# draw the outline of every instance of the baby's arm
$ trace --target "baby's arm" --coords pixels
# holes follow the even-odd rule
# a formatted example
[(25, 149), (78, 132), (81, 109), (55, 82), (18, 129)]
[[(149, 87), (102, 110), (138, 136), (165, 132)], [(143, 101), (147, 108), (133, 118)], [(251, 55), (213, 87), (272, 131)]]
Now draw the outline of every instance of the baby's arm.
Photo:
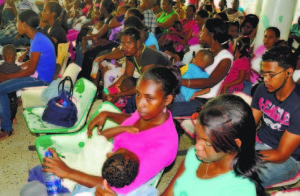
[(198, 96), (206, 94), (210, 92), (210, 88), (204, 88), (206, 89), (202, 89), (200, 90), (195, 92), (194, 94), (190, 99), (190, 100), (194, 100), (196, 96)]

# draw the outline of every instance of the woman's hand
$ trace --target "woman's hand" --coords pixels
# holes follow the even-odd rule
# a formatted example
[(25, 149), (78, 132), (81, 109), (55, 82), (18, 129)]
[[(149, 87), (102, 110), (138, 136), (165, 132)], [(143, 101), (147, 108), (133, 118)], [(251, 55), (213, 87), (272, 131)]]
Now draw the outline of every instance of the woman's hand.
[(42, 163), (43, 168), (43, 172), (49, 172), (54, 174), (59, 177), (63, 178), (67, 178), (68, 177), (71, 170), (58, 156), (54, 149), (49, 148), (48, 150), (52, 153), (53, 158), (47, 157), (46, 156), (43, 160), (43, 165)]
[(105, 61), (105, 57), (106, 56), (102, 55), (98, 57), (93, 61), (93, 65), (96, 61), (98, 64), (99, 66), (101, 64), (104, 59)]
[(117, 196), (116, 192), (115, 192), (111, 189), (107, 183), (107, 182), (105, 179), (103, 182), (103, 190), (101, 187), (97, 187), (95, 194), (95, 196)]
[(196, 93), (194, 93), (192, 97), (191, 96), (190, 100), (194, 100), (196, 96)]
[(99, 135), (105, 122), (107, 117), (107, 112), (102, 112), (96, 116), (89, 124), (88, 127), (88, 131), (87, 133), (89, 137), (92, 136), (92, 129), (96, 126), (98, 126), (97, 132)]

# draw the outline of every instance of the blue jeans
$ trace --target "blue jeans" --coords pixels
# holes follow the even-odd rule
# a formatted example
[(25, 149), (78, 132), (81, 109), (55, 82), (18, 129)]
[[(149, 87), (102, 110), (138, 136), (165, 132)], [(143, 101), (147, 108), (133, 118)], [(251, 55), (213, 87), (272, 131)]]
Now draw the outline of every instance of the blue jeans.
[(1, 125), (1, 129), (3, 129), (6, 131), (12, 131), (12, 123), (10, 117), (11, 117), (11, 113), (10, 108), (9, 99), (7, 94), (21, 89), (27, 87), (44, 86), (49, 84), (37, 78), (29, 77), (24, 77), (22, 78), (17, 78), (5, 81), (5, 82), (0, 83), (0, 113)]
[(251, 96), (251, 91), (253, 83), (246, 81), (244, 81), (244, 87), (242, 91), (244, 93), (250, 96)]
[[(261, 173), (257, 173), (262, 181), (262, 186), (265, 187), (279, 183), (289, 179), (293, 177), (297, 174), (300, 169), (300, 164), (292, 157), (291, 157), (286, 161), (284, 162), (279, 164), (271, 163), (266, 163), (265, 166), (260, 168)], [(264, 150), (271, 149), (271, 147), (269, 147), (263, 144), (256, 142), (255, 149), (258, 150)]]
[(197, 108), (201, 108), (204, 104), (205, 103), (201, 100), (196, 98), (197, 99), (191, 100), (188, 102), (174, 102), (171, 111), (173, 117), (177, 117), (190, 116), (194, 113), (197, 112)]

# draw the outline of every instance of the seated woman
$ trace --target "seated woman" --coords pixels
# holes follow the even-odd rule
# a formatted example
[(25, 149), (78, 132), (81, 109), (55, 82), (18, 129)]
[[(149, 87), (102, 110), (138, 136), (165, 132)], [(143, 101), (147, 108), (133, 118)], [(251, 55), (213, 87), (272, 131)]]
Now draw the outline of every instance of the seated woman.
[[(125, 55), (122, 51), (121, 46), (120, 46), (110, 53), (101, 55), (94, 60), (93, 65), (95, 62), (98, 64), (101, 71), (101, 75), (104, 82), (104, 88), (108, 87), (114, 80), (116, 78), (124, 73), (124, 69), (122, 65), (122, 67), (114, 66), (111, 64), (105, 66), (103, 62), (103, 65), (102, 63), (104, 59), (111, 60), (116, 60), (125, 57)], [(145, 46), (155, 50), (158, 50), (158, 44), (156, 39), (146, 26), (142, 23), (142, 21), (138, 18), (134, 16), (130, 16), (125, 20), (124, 25), (124, 29), (129, 28), (133, 28), (137, 27), (140, 32), (141, 36), (141, 42), (145, 44)], [(95, 84), (98, 84), (98, 82), (100, 78), (100, 72), (98, 72), (98, 74), (95, 80), (93, 80)], [(105, 73), (108, 72), (107, 74)]]
[(176, 47), (178, 48), (181, 46), (180, 45), (185, 47), (183, 48), (189, 48), (189, 52), (184, 53), (183, 51), (180, 55), (180, 52), (179, 55), (181, 58), (183, 63), (189, 63), (192, 59), (192, 55), (194, 51), (198, 51), (201, 48), (199, 42), (199, 36), (205, 23), (208, 17), (209, 16), (207, 12), (203, 10), (199, 10), (195, 15), (195, 18), (196, 24), (195, 24), (190, 28), (189, 32), (185, 38), (185, 39), (180, 42)]
[[(126, 57), (126, 66), (123, 74), (114, 81), (112, 85), (119, 86), (124, 78), (128, 76), (133, 76), (135, 67), (140, 75), (141, 74), (151, 67), (155, 65), (161, 65), (166, 66), (171, 65), (167, 57), (161, 53), (145, 46), (142, 42), (140, 33), (137, 29), (133, 28), (127, 28), (122, 32), (121, 39), (121, 47), (122, 51)], [(130, 89), (130, 90), (120, 93), (112, 95), (113, 99), (116, 95), (118, 98), (124, 96), (131, 95), (135, 92), (135, 88)]]
[(195, 111), (196, 113), (197, 108), (201, 108), (206, 101), (217, 96), (223, 81), (230, 69), (233, 61), (233, 56), (229, 51), (225, 49), (229, 38), (227, 28), (225, 23), (221, 19), (215, 18), (210, 18), (212, 19), (207, 19), (205, 24), (202, 29), (200, 37), (200, 43), (210, 48), (210, 50), (214, 55), (214, 63), (206, 68), (205, 71), (209, 74), (209, 78), (187, 79), (182, 79), (182, 86), (198, 89), (211, 88), (210, 92), (206, 94), (198, 96), (195, 99), (188, 102), (175, 102), (172, 111), (173, 116), (191, 116)]
[(118, 43), (114, 40), (110, 40), (109, 37), (111, 32), (110, 29), (109, 24), (113, 17), (112, 12), (113, 12), (115, 8), (115, 4), (110, 0), (103, 0), (100, 5), (100, 11), (104, 16), (104, 24), (98, 33), (94, 35), (87, 36), (86, 38), (88, 39), (92, 38), (93, 39), (98, 39), (98, 41), (99, 45), (90, 50), (83, 54), (82, 55), (82, 50), (81, 43), (79, 43), (76, 47), (76, 64), (77, 64), (82, 67), (82, 71), (80, 73), (78, 77), (80, 78), (81, 77), (90, 78), (90, 75), (92, 67), (92, 63), (98, 53), (104, 50), (112, 50), (112, 48), (117, 47)]
[(157, 27), (158, 31), (155, 33), (156, 35), (157, 40), (159, 40), (160, 36), (165, 33), (166, 33), (169, 28), (173, 25), (174, 21), (180, 20), (179, 19), (179, 17), (175, 10), (173, 8), (173, 1), (171, 0), (162, 0), (161, 2), (161, 6), (163, 10), (163, 12), (157, 15)]
[(45, 33), (49, 35), (54, 44), (56, 51), (59, 43), (67, 43), (66, 33), (67, 25), (67, 21), (66, 14), (63, 9), (58, 3), (54, 2), (49, 2), (47, 3), (46, 3), (43, 11), (42, 12), (42, 18), (43, 22), (47, 22), (49, 24), (43, 30)]
[(238, 10), (239, 4), (239, 0), (233, 0), (232, 3), (232, 8), (225, 8), (222, 12), (226, 13), (230, 22), (239, 21), (240, 23), (244, 20), (244, 16), (242, 12)]
[[(176, 156), (178, 147), (178, 136), (173, 121), (172, 116), (168, 108), (172, 102), (175, 95), (179, 90), (180, 77), (178, 70), (174, 70), (169, 68), (158, 66), (148, 70), (142, 75), (137, 84), (136, 99), (138, 110), (132, 115), (127, 114), (113, 113), (106, 111), (101, 112), (89, 123), (88, 130), (88, 135), (92, 135), (92, 129), (97, 126), (100, 134), (104, 136), (108, 139), (114, 137), (113, 148), (114, 152), (121, 148), (124, 148), (136, 154), (140, 161), (140, 165), (138, 174), (134, 182), (123, 188), (113, 188), (113, 190), (119, 194), (126, 194), (138, 188), (158, 173), (165, 167), (171, 164), (174, 160)], [(103, 186), (103, 177), (86, 174), (70, 168), (57, 157), (50, 162), (44, 162), (43, 165), (49, 167), (43, 170), (54, 174), (62, 178), (68, 178), (80, 184), (88, 187)], [(104, 130), (100, 133), (101, 128), (106, 120), (110, 119), (122, 125), (112, 128)]]
[(39, 17), (34, 11), (30, 10), (25, 10), (18, 14), (17, 25), (18, 33), (22, 35), (24, 34), (31, 39), (30, 56), (30, 60), (26, 61), (22, 66), (23, 70), (19, 72), (11, 74), (0, 74), (0, 106), (1, 110), (0, 111), (1, 125), (0, 140), (4, 139), (9, 136), (13, 133), (12, 123), (10, 119), (11, 113), (9, 105), (9, 100), (7, 94), (21, 89), (26, 87), (41, 86), (48, 85), (52, 80), (54, 73), (55, 69), (56, 61), (55, 49), (53, 44), (49, 38), (40, 32), (36, 29), (39, 25)]
[(162, 196), (183, 195), (195, 196), (200, 195), (212, 196), (221, 195), (227, 195), (234, 196), (243, 195), (247, 196), (266, 195), (264, 189), (258, 176), (258, 166), (262, 161), (255, 149), (256, 126), (250, 106), (240, 98), (236, 96), (227, 94), (229, 95), (222, 95), (206, 103), (198, 118), (195, 129), (196, 133), (196, 144), (189, 149), (185, 159), (182, 163), (174, 178)]

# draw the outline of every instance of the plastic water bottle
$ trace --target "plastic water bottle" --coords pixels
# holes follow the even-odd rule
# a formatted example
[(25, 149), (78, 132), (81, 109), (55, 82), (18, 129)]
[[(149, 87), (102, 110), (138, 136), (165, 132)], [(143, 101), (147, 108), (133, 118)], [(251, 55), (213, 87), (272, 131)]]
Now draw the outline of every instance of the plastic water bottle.
[[(52, 173), (48, 172), (44, 172), (45, 182), (47, 190), (47, 194), (52, 196), (56, 196), (61, 195), (58, 193), (60, 193), (62, 188), (61, 183), (61, 179), (57, 176)], [(45, 157), (49, 157), (52, 158), (52, 153), (50, 151), (46, 151), (45, 153)]]
[(92, 69), (91, 74), (90, 76), (95, 79), (97, 75), (99, 67), (97, 62), (94, 62)]

